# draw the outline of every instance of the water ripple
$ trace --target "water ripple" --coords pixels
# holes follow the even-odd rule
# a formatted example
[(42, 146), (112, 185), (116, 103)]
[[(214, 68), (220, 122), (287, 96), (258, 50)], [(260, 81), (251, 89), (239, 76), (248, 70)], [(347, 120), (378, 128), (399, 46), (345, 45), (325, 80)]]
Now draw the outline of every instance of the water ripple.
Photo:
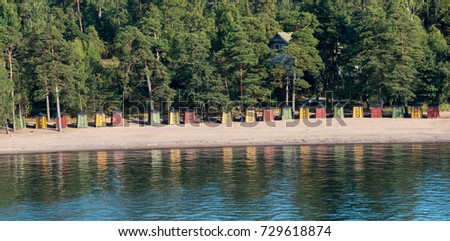
[(23, 155), (10, 155), (0, 156), (0, 220), (444, 220), (448, 221), (450, 216), (450, 152), (447, 144), (419, 144), (403, 144), (287, 146), (187, 149), (81, 152)]

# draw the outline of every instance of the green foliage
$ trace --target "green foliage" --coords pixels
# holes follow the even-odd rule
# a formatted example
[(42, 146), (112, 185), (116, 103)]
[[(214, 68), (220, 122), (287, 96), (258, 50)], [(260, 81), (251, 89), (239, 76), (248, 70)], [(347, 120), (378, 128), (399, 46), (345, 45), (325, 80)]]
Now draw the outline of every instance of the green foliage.
[(389, 50), (392, 57), (390, 65), (388, 69), (391, 72), (384, 81), (384, 86), (386, 86), (388, 93), (395, 99), (410, 101), (416, 97), (415, 93), (421, 81), (418, 77), (418, 68), (423, 60), (424, 56), (424, 47), (426, 43), (426, 34), (424, 30), (421, 26), (420, 20), (416, 16), (409, 13), (401, 6), (397, 6), (393, 5), (388, 7), (388, 18), (390, 18), (388, 33), (392, 35), (393, 43)]
[(161, 61), (158, 56), (162, 56), (160, 43), (156, 40), (154, 36), (148, 35), (144, 35), (138, 28), (129, 26), (121, 31), (116, 38), (115, 45), (119, 55), (120, 63), (119, 67), (121, 71), (121, 87), (124, 92), (129, 94), (141, 93), (133, 96), (141, 96), (146, 92), (150, 102), (165, 100), (166, 98), (170, 99), (173, 93), (169, 87), (169, 78), (166, 66)]
[(371, 96), (378, 96), (379, 100), (384, 99), (390, 102), (406, 102), (414, 100), (421, 81), (418, 77), (419, 73), (418, 70), (424, 59), (424, 47), (426, 44), (426, 33), (420, 24), (420, 20), (412, 14), (405, 10), (405, 6), (396, 3), (392, 3), (385, 6), (369, 6), (356, 13), (351, 28), (354, 34), (354, 38), (348, 43), (353, 47), (344, 50), (347, 59), (346, 76), (346, 88), (350, 91), (348, 97), (353, 98), (358, 97), (363, 100), (367, 101)]
[(418, 95), (419, 98), (425, 101), (432, 102), (445, 102), (449, 96), (450, 70), (450, 66), (447, 60), (448, 56), (450, 50), (444, 37), (437, 27), (432, 26), (428, 31), (427, 44), (425, 47), (425, 58), (419, 68), (419, 77), (421, 81), (419, 86)]
[(174, 71), (174, 83), (178, 89), (184, 90), (184, 94), (190, 95), (189, 103), (190, 107), (198, 106), (208, 101), (216, 105), (219, 103), (224, 103), (227, 99), (222, 78), (216, 74), (217, 70), (212, 64), (210, 53), (211, 44), (205, 32), (199, 32), (197, 33), (189, 33), (179, 34), (174, 42), (172, 67)]
[(389, 46), (393, 43), (392, 35), (388, 34), (388, 28), (386, 20), (386, 15), (380, 7), (369, 7), (356, 13), (350, 29), (354, 38), (349, 40), (349, 44), (353, 48), (343, 49), (346, 60), (345, 90), (349, 90), (348, 97), (351, 98), (357, 97), (362, 98), (362, 96), (373, 95), (377, 94), (382, 87), (382, 80), (386, 79), (385, 72), (385, 68), (388, 63), (390, 57)]
[[(174, 0), (168, 1), (106, 0), (82, 1), (78, 12), (77, 1), (4, 1), (0, 2), (0, 30), (2, 105), (1, 115), (4, 119), (15, 111), (33, 114), (44, 111), (46, 96), (54, 103), (58, 85), (61, 106), (64, 111), (74, 114), (82, 108), (90, 112), (103, 108), (106, 102), (154, 102), (157, 109), (160, 101), (176, 101), (175, 93), (190, 96), (188, 104), (174, 103), (191, 107), (208, 106), (220, 107), (230, 100), (246, 106), (257, 106), (259, 101), (266, 105), (270, 99), (284, 100), (286, 87), (300, 97), (320, 97), (327, 91), (334, 91), (335, 97), (371, 102), (380, 100), (387, 102), (448, 102), (450, 95), (450, 71), (449, 60), (450, 20), (448, 0), (414, 1), (305, 1), (274, 0), (254, 1), (194, 1)], [(277, 32), (294, 32), (287, 46), (278, 51), (269, 50), (268, 43)], [(84, 28), (80, 32), (80, 20)]]
[(282, 81), (287, 78), (292, 80), (292, 88), (308, 89), (311, 85), (317, 83), (309, 83), (304, 77), (308, 74), (309, 76), (318, 77), (323, 67), (323, 62), (316, 47), (319, 41), (314, 36), (314, 32), (318, 25), (316, 18), (311, 13), (299, 12), (296, 11), (292, 13), (297, 15), (295, 24), (291, 25), (291, 29), (295, 30), (292, 35), (292, 40), (290, 40), (289, 44), (278, 51), (274, 52), (275, 56), (280, 56), (274, 65), (272, 71), (273, 76), (278, 83), (279, 88), (283, 85)]
[(331, 1), (324, 1), (317, 4), (305, 4), (307, 9), (315, 14), (319, 23), (319, 25), (315, 33), (316, 38), (320, 40), (317, 48), (324, 63), (324, 67), (321, 72), (319, 80), (314, 87), (317, 92), (323, 93), (324, 90), (333, 90), (338, 92), (341, 87), (342, 75), (343, 55), (342, 50), (347, 48), (347, 44), (353, 36), (349, 31), (351, 18), (350, 13), (352, 4), (340, 3), (342, 4), (336, 4)]
[(9, 81), (7, 71), (4, 66), (4, 63), (2, 59), (0, 59), (0, 122), (3, 126), (7, 119), (11, 119), (12, 115), (11, 110), (12, 97), (11, 92), (12, 94), (13, 87), (12, 83)]

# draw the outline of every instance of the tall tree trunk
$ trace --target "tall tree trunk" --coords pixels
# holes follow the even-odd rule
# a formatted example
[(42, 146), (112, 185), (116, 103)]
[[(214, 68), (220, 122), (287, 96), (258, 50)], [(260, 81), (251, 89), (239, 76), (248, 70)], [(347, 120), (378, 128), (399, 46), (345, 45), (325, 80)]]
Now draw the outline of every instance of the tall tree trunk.
[(141, 19), (142, 15), (142, 0), (139, 0), (139, 16)]
[[(20, 130), (21, 130), (27, 126), (23, 126), (23, 120), (22, 111), (22, 107), (19, 101), (19, 116), (20, 126)], [(19, 98), (20, 100), (20, 95)]]
[(6, 134), (9, 135), (8, 121), (7, 123), (6, 119), (3, 123), (4, 127), (5, 125)]
[(156, 51), (156, 59), (159, 63), (160, 59), (160, 55), (159, 51)]
[[(24, 119), (23, 121), (22, 107), (21, 102), (22, 99), (20, 93), (19, 94), (18, 98), (19, 102), (18, 100), (19, 113), (20, 129), (21, 131), (24, 128), (26, 128), (26, 123), (24, 126), (23, 123)], [(21, 84), (19, 80), (18, 83), (18, 89), (21, 90)]]
[[(59, 92), (58, 83), (56, 83), (55, 86), (56, 104), (56, 115), (58, 127), (58, 131), (60, 132), (62, 131), (61, 124), (61, 110), (59, 104)], [(55, 49), (52, 42), (52, 57), (53, 71), (57, 71), (53, 68), (55, 67)]]
[(47, 121), (50, 121), (50, 105), (49, 96), (50, 92), (47, 84), (46, 90), (47, 94), (46, 92), (46, 105), (47, 117)]
[(243, 68), (241, 63), (240, 65), (240, 96), (242, 102), (243, 99)]
[(145, 62), (145, 70), (146, 78), (148, 89), (149, 94), (150, 106), (151, 110), (154, 110), (153, 96), (152, 91), (152, 87), (150, 77), (150, 71), (148, 66), (148, 62), (146, 60)]
[(10, 75), (9, 75), (11, 83), (12, 83), (12, 93), (11, 91), (12, 97), (12, 104), (13, 128), (14, 133), (16, 130), (16, 124), (15, 107), (15, 99), (14, 88), (13, 73), (12, 56), (12, 49), (8, 49), (8, 58)]
[(225, 81), (225, 86), (228, 98), (229, 99), (230, 99), (230, 95), (229, 88), (226, 77), (224, 80), (225, 80), (224, 83)]
[(409, 114), (408, 106), (407, 99), (405, 96), (404, 101), (405, 103), (404, 104), (405, 116), (408, 116)]
[(383, 105), (381, 104), (383, 104), (382, 101), (382, 90), (380, 86), (378, 93), (379, 104)]
[(294, 74), (294, 78), (292, 84), (293, 85), (292, 88), (292, 107), (294, 113), (295, 111), (295, 96), (296, 96), (295, 92), (295, 88), (296, 74)]
[(289, 77), (290, 76), (286, 77), (286, 85), (285, 89), (286, 87), (286, 92), (285, 101), (286, 101), (285, 105), (288, 106), (289, 98)]
[(102, 16), (102, 8), (100, 5), (98, 8), (98, 17), (101, 18)]
[[(158, 50), (156, 50), (156, 59), (159, 63), (160, 59), (160, 54)], [(153, 36), (156, 40), (158, 37), (156, 32), (153, 32)]]
[(81, 33), (82, 31), (83, 33), (83, 27), (81, 15), (80, 6), (80, 0), (77, 0), (77, 5), (78, 19)]
[(59, 91), (58, 84), (56, 84), (55, 91), (56, 98), (57, 110), (57, 127), (59, 132), (62, 132), (62, 130), (61, 115), (60, 108)]

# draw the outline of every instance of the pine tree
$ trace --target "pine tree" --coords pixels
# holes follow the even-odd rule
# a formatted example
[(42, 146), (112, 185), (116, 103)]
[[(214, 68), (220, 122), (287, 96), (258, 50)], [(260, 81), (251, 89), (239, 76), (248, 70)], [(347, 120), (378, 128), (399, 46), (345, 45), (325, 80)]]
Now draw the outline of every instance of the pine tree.
[[(7, 114), (13, 121), (17, 113), (34, 113), (46, 108), (49, 119), (52, 102), (56, 101), (71, 113), (81, 108), (92, 111), (100, 107), (105, 101), (131, 97), (129, 101), (145, 101), (172, 100), (175, 91), (198, 94), (195, 99), (205, 105), (232, 100), (247, 106), (266, 101), (268, 96), (281, 99), (284, 95), (294, 103), (296, 94), (310, 96), (328, 90), (336, 91), (335, 97), (370, 102), (383, 101), (422, 102), (447, 101), (450, 94), (448, 46), (450, 42), (450, 20), (448, 0), (366, 1), (294, 1), (290, 0), (238, 1), (129, 0), (55, 1), (34, 0), (30, 1), (0, 1), (0, 47), (7, 80), (13, 87), (10, 94), (13, 98), (2, 103), (11, 103)], [(293, 32), (290, 43), (279, 52), (268, 50), (268, 42), (278, 32)], [(273, 56), (283, 56), (285, 60), (274, 64)]]
[(163, 35), (170, 41), (174, 40), (173, 39), (179, 32), (183, 32), (185, 28), (185, 22), (184, 20), (186, 16), (186, 10), (188, 3), (184, 0), (173, 0), (169, 1), (162, 1), (160, 8), (162, 12), (163, 19), (162, 23)]
[(333, 87), (336, 87), (335, 91), (338, 90), (342, 80), (341, 74), (343, 61), (342, 50), (347, 47), (346, 42), (353, 36), (347, 32), (350, 24), (350, 10), (349, 8), (354, 5), (344, 1), (323, 1), (315, 2), (311, 4), (306, 4), (308, 9), (317, 16), (319, 24), (315, 35), (319, 41), (317, 48), (324, 63), (324, 67), (320, 75), (320, 82), (314, 87), (315, 91), (323, 93), (323, 90), (332, 90)]
[(254, 12), (255, 12), (254, 16), (265, 29), (264, 32), (266, 36), (264, 36), (268, 39), (272, 38), (276, 33), (282, 31), (281, 25), (277, 22), (276, 18), (277, 8), (276, 0), (268, 0), (266, 1), (258, 1), (254, 3)]
[(387, 7), (388, 18), (390, 19), (388, 27), (394, 41), (388, 51), (393, 55), (392, 62), (386, 62), (389, 73), (384, 84), (392, 97), (407, 102), (412, 100), (416, 97), (415, 92), (420, 82), (417, 69), (422, 63), (424, 56), (424, 46), (426, 46), (426, 34), (416, 14), (415, 6), (407, 3), (406, 1), (405, 5), (392, 3)]
[(12, 115), (11, 110), (11, 103), (13, 103), (13, 99), (11, 94), (13, 89), (13, 85), (12, 84), (8, 78), (8, 74), (4, 63), (2, 58), (0, 58), (0, 122), (6, 130), (6, 134), (9, 134), (8, 119), (10, 119)]
[(120, 32), (115, 41), (115, 44), (121, 60), (119, 68), (123, 71), (123, 84), (124, 92), (132, 83), (132, 86), (139, 86), (144, 78), (147, 88), (148, 99), (150, 103), (150, 108), (154, 110), (154, 93), (156, 88), (158, 88), (159, 95), (156, 95), (157, 99), (163, 99), (170, 98), (173, 94), (168, 85), (168, 74), (166, 69), (160, 60), (158, 62), (157, 56), (153, 51), (156, 46), (152, 36), (145, 36), (137, 27), (126, 27)]
[(207, 103), (211, 106), (219, 107), (226, 102), (227, 98), (224, 84), (221, 78), (216, 73), (217, 71), (212, 64), (210, 51), (211, 47), (211, 42), (208, 38), (206, 32), (197, 32), (195, 33), (188, 33), (180, 34), (176, 39), (173, 50), (174, 54), (172, 62), (174, 75), (174, 83), (179, 90), (181, 90), (190, 96), (190, 105), (202, 105)]
[(427, 35), (427, 44), (425, 50), (425, 57), (418, 69), (419, 73), (418, 75), (421, 80), (418, 90), (418, 97), (422, 100), (430, 102), (444, 102), (447, 100), (450, 80), (450, 66), (447, 60), (449, 51), (450, 50), (444, 37), (438, 28), (431, 26)]
[(275, 57), (278, 55), (282, 57), (276, 57), (277, 61), (275, 63), (272, 71), (273, 75), (279, 83), (278, 86), (282, 85), (280, 82), (285, 81), (286, 96), (285, 100), (287, 105), (289, 101), (289, 89), (292, 88), (292, 95), (293, 105), (295, 105), (295, 98), (297, 86), (303, 89), (308, 89), (311, 85), (304, 78), (307, 73), (317, 79), (323, 66), (323, 63), (316, 48), (318, 41), (314, 36), (314, 32), (318, 25), (318, 23), (314, 15), (304, 12), (292, 11), (291, 14), (297, 15), (298, 22), (290, 22), (289, 29), (293, 31), (292, 40), (289, 41), (288, 45), (284, 47), (277, 52), (274, 52)]
[(254, 106), (257, 103), (263, 101), (268, 101), (271, 92), (270, 89), (270, 83), (268, 76), (267, 62), (269, 58), (269, 53), (270, 51), (268, 45), (269, 40), (268, 35), (266, 32), (266, 26), (255, 16), (247, 16), (242, 19), (241, 25), (243, 25), (245, 33), (248, 37), (249, 44), (248, 48), (254, 53), (256, 61), (246, 72), (246, 75), (243, 83), (244, 87), (244, 101), (248, 105)]
[(17, 49), (21, 42), (21, 33), (17, 30), (20, 28), (20, 24), (15, 4), (3, 2), (0, 4), (0, 8), (2, 9), (0, 17), (0, 49), (2, 53), (2, 56), (6, 56), (7, 67), (9, 74), (9, 78), (10, 84), (14, 87), (11, 91), (12, 100), (11, 102), (11, 106), (13, 125), (13, 131), (16, 131), (16, 101), (15, 92), (14, 88), (17, 71), (17, 67), (15, 65), (15, 56), (17, 53)]
[(389, 27), (386, 14), (382, 7), (376, 6), (368, 6), (358, 10), (354, 15), (350, 29), (350, 33), (355, 38), (349, 39), (348, 46), (353, 46), (343, 50), (344, 52), (344, 60), (346, 64), (344, 72), (346, 97), (350, 99), (356, 99), (368, 101), (371, 96), (378, 95), (378, 101), (382, 100), (382, 93), (387, 93), (387, 86), (383, 83), (387, 83), (387, 79), (389, 74), (386, 68), (396, 59), (392, 54), (391, 49), (395, 42), (395, 37)]
[[(51, 93), (55, 97), (57, 113), (57, 119), (60, 120), (61, 116), (61, 97), (64, 103), (71, 103), (70, 99), (78, 98), (71, 96), (77, 93), (71, 90), (77, 89), (73, 86), (79, 84), (79, 75), (76, 69), (80, 56), (77, 55), (76, 46), (65, 40), (60, 30), (55, 25), (51, 18), (49, 22), (43, 29), (36, 29), (34, 33), (28, 37), (28, 41), (33, 43), (33, 48), (28, 51), (29, 61), (29, 67), (33, 69), (33, 73), (37, 81), (36, 84), (38, 88), (35, 93), (36, 99), (40, 99), (45, 95), (47, 106), (47, 114), (50, 119), (50, 104), (49, 97)], [(61, 125), (56, 128), (62, 132)]]
[(92, 111), (98, 110), (104, 102), (105, 103), (108, 99), (115, 99), (117, 93), (114, 89), (114, 80), (113, 82), (115, 66), (106, 64), (102, 66), (102, 56), (106, 51), (105, 45), (98, 35), (97, 31), (92, 25), (86, 28), (86, 34), (82, 42), (84, 52), (81, 65), (87, 74), (85, 85), (81, 85), (78, 87), (80, 96), (80, 99), (75, 103), (79, 104), (77, 109), (82, 110), (86, 109)]
[(237, 95), (235, 94), (241, 102), (245, 100), (244, 93), (244, 79), (246, 74), (250, 69), (258, 64), (258, 56), (254, 51), (253, 44), (250, 40), (248, 35), (242, 28), (238, 27), (228, 34), (223, 41), (224, 47), (217, 53), (219, 57), (220, 56), (224, 66), (228, 72), (234, 74), (228, 76), (232, 80), (236, 79), (238, 88)]

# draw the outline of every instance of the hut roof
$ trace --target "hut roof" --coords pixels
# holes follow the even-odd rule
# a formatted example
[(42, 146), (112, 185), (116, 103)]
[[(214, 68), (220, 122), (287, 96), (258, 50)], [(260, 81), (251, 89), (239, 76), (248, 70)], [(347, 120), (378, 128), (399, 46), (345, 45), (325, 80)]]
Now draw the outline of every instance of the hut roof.
[(279, 42), (284, 42), (286, 45), (292, 38), (292, 36), (293, 32), (277, 32), (273, 38), (272, 38), (270, 42), (272, 43)]
[(292, 39), (292, 36), (293, 32), (278, 32), (277, 34), (287, 43)]

